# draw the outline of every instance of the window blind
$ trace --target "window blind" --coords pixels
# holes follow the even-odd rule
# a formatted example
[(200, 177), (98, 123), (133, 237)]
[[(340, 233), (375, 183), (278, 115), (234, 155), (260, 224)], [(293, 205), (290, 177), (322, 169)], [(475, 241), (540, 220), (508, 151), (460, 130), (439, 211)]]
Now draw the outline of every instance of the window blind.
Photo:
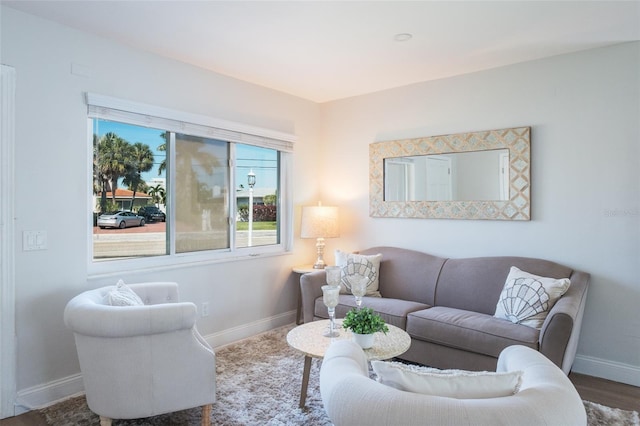
[(293, 152), (296, 136), (276, 131), (223, 120), (215, 119), (210, 117), (129, 101), (92, 93), (87, 93), (88, 114), (92, 118), (121, 122), (148, 127), (152, 127), (173, 132), (214, 139), (268, 148), (284, 152)]

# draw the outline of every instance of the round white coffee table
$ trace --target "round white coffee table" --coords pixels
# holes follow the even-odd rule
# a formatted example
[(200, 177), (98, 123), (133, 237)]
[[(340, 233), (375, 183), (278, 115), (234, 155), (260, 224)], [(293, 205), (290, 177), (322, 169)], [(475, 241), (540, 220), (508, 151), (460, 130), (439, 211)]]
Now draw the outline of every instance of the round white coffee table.
[[(291, 330), (287, 335), (288, 344), (305, 355), (300, 401), (300, 408), (303, 408), (305, 404), (312, 358), (323, 358), (328, 347), (335, 340), (351, 339), (352, 333), (342, 328), (342, 320), (336, 320), (336, 330), (339, 331), (339, 336), (333, 338), (322, 336), (329, 326), (329, 320), (319, 320), (300, 325)], [(363, 351), (369, 361), (389, 359), (404, 353), (409, 349), (411, 342), (410, 336), (404, 330), (388, 324), (389, 331), (385, 334), (380, 332), (375, 334), (373, 347)]]

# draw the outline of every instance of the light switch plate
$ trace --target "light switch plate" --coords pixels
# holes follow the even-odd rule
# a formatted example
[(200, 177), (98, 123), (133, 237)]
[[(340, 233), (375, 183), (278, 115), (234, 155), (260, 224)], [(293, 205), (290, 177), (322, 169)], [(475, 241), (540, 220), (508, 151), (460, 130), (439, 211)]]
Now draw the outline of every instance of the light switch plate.
[(46, 250), (47, 248), (47, 231), (23, 231), (23, 251)]

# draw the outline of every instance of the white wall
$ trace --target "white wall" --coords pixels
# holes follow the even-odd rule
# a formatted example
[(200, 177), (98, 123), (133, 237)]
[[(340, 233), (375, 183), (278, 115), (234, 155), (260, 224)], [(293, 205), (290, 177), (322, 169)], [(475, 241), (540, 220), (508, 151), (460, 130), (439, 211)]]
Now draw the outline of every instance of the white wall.
[[(320, 107), (314, 103), (129, 48), (3, 7), (1, 11), (1, 62), (17, 69), (16, 107), (15, 192), (16, 262), (17, 388), (21, 404), (28, 405), (59, 396), (79, 383), (76, 376), (71, 385), (64, 380), (79, 372), (73, 337), (63, 324), (63, 309), (68, 300), (81, 291), (116, 282), (116, 277), (88, 278), (87, 250), (88, 168), (87, 113), (83, 95), (87, 91), (295, 134), (298, 138), (294, 155), (294, 194), (295, 236), (299, 235), (300, 206), (316, 204), (318, 191), (316, 154), (320, 129)], [(200, 333), (220, 342), (265, 330), (294, 320), (297, 303), (297, 274), (292, 274), (291, 266), (313, 262), (316, 241), (295, 239), (295, 253), (290, 255), (168, 270), (123, 274), (122, 278), (128, 282), (160, 279), (180, 282), (182, 300), (197, 302), (209, 301), (211, 315), (198, 321)], [(23, 230), (43, 230), (48, 232), (48, 250), (22, 252)], [(89, 76), (71, 74), (72, 63), (81, 65)]]
[[(592, 278), (575, 370), (640, 385), (640, 281), (638, 271), (640, 254), (640, 43), (631, 43), (542, 60), (436, 81), (423, 83), (334, 102), (323, 105), (323, 197), (342, 207), (343, 227), (352, 230), (339, 241), (343, 249), (349, 250), (381, 245), (408, 247), (447, 257), (498, 255), (516, 255), (546, 258), (592, 273)], [(520, 126), (532, 126), (532, 221), (520, 222), (391, 219), (368, 218), (368, 144), (379, 141)]]

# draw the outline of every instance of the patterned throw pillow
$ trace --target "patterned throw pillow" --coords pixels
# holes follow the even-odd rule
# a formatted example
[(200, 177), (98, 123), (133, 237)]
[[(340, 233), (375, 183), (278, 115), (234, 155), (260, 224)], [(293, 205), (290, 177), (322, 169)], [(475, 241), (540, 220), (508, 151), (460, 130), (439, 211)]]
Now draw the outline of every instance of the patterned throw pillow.
[(119, 280), (114, 289), (110, 290), (107, 294), (107, 300), (109, 305), (116, 306), (139, 306), (144, 304), (140, 297), (128, 286), (122, 281), (124, 280)]
[(450, 370), (441, 370), (423, 366), (411, 365), (390, 361), (372, 361), (371, 365), (378, 377), (377, 380), (381, 383), (400, 390), (428, 395), (462, 399), (473, 399), (503, 397), (513, 395), (519, 391), (521, 384), (523, 371), (501, 372)]
[(556, 302), (569, 288), (571, 281), (567, 278), (557, 279), (537, 276), (520, 270), (512, 266), (496, 307), (495, 317), (508, 320), (514, 323), (540, 329), (550, 310)]
[(336, 265), (342, 269), (341, 286), (341, 293), (346, 294), (351, 294), (351, 280), (358, 278), (365, 277), (368, 281), (366, 296), (371, 296), (380, 297), (381, 295), (378, 290), (379, 286), (379, 271), (382, 254), (370, 255), (363, 255), (348, 253), (339, 250), (335, 250), (335, 257)]

